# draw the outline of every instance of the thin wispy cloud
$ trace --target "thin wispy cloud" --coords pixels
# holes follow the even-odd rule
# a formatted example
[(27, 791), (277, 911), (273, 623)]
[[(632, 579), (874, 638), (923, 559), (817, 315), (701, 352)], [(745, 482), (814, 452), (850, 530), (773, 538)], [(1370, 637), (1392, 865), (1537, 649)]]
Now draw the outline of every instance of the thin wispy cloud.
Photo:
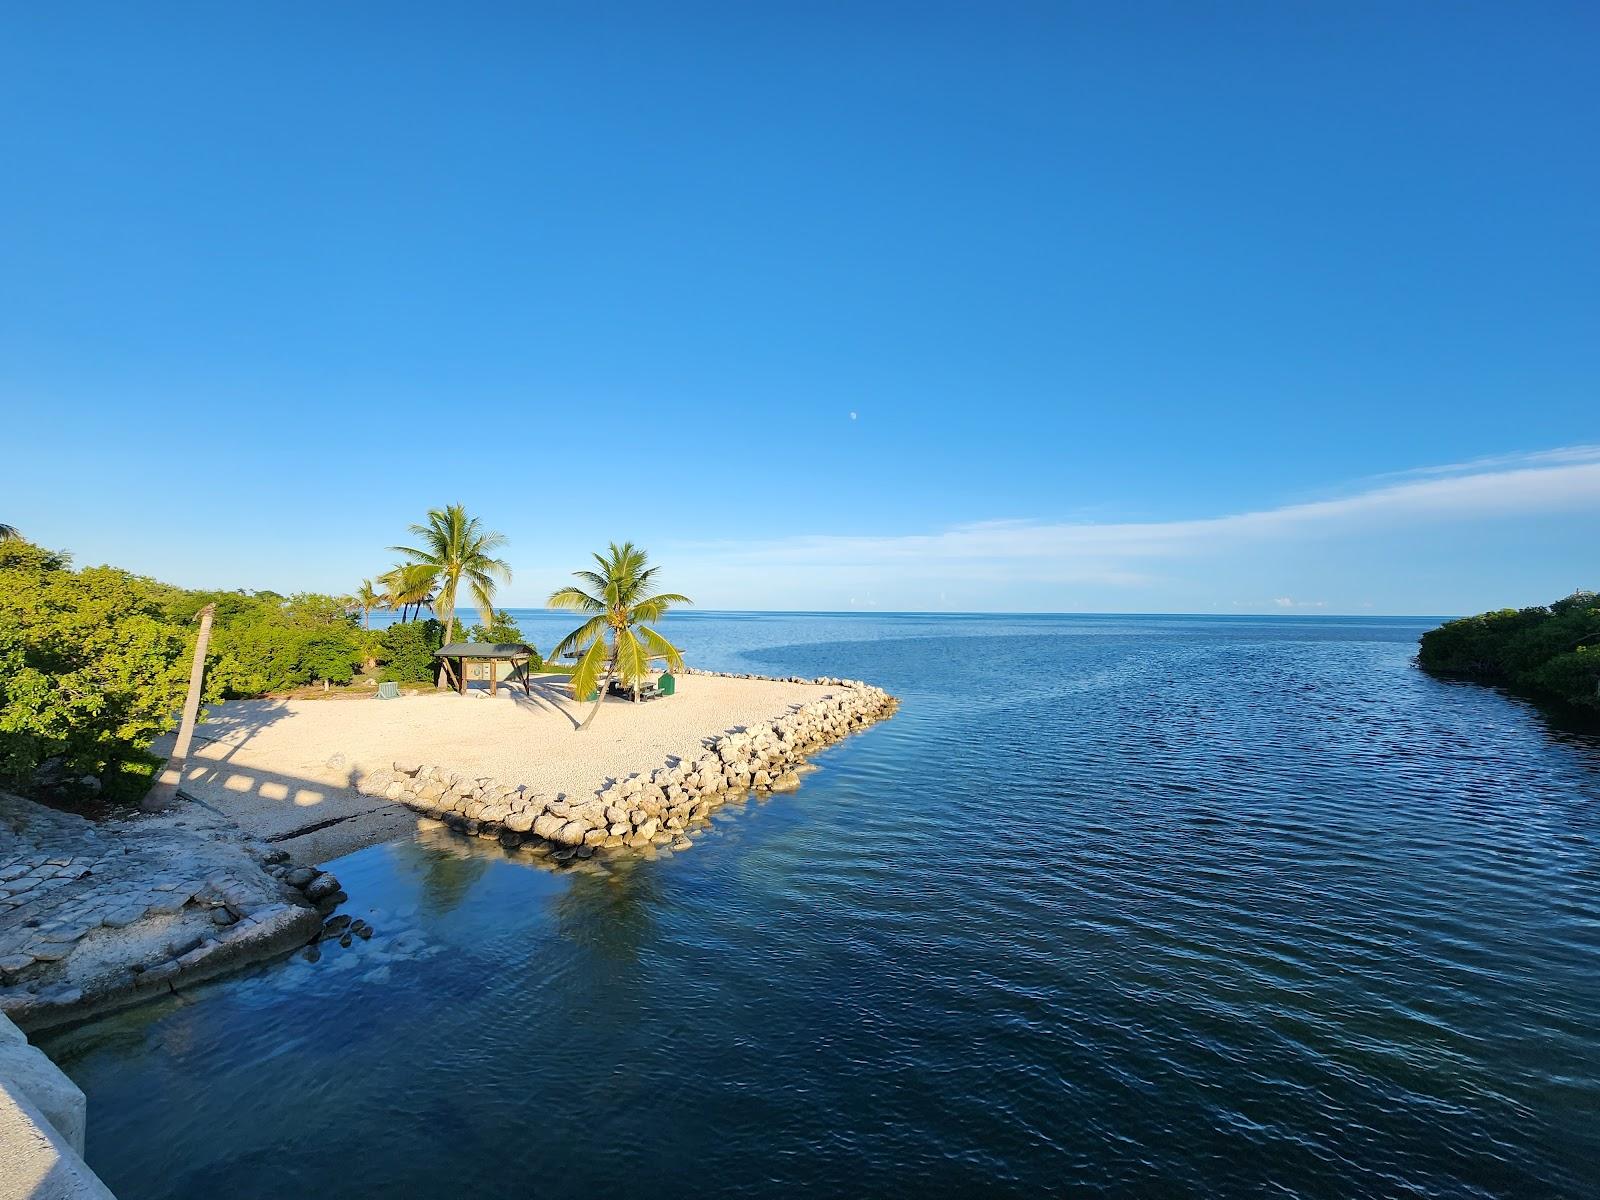
[(1600, 446), (1578, 446), (1421, 469), (1373, 481), (1331, 498), (1200, 518), (1136, 522), (999, 520), (968, 523), (924, 534), (874, 536), (808, 535), (761, 542), (704, 542), (678, 546), (674, 552), (697, 575), (720, 578), (757, 570), (820, 574), (855, 580), (891, 576), (967, 581), (998, 574), (1048, 583), (1088, 583), (1135, 588), (1179, 562), (1248, 548), (1444, 523), (1482, 521), (1549, 513), (1600, 512)]

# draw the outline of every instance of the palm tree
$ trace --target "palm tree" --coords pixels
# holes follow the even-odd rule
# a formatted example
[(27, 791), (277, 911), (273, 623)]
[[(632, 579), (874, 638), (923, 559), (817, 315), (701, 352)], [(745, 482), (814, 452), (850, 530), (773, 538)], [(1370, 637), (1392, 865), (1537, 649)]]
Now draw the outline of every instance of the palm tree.
[(8, 524), (0, 523), (0, 542), (11, 541), (23, 541), (25, 539), (18, 528)]
[(578, 729), (588, 729), (614, 676), (635, 687), (648, 675), (651, 657), (664, 657), (672, 670), (683, 670), (682, 653), (645, 622), (656, 623), (672, 605), (693, 604), (687, 597), (672, 593), (648, 594), (658, 568), (647, 567), (647, 554), (630, 543), (609, 545), (608, 553), (593, 555), (599, 569), (574, 572), (591, 590), (570, 586), (554, 591), (547, 604), (552, 608), (593, 614), (590, 619), (560, 642), (552, 656), (582, 650), (571, 679), (574, 698), (596, 691), (595, 705)]
[(442, 509), (429, 510), (426, 524), (413, 524), (409, 531), (424, 543), (421, 548), (395, 546), (390, 549), (410, 556), (414, 565), (431, 568), (430, 578), (438, 586), (437, 607), (444, 628), (445, 643), (453, 638), (457, 593), (464, 580), (487, 626), (493, 622), (493, 602), (496, 578), (508, 583), (511, 579), (510, 567), (502, 560), (491, 556), (492, 552), (506, 543), (503, 533), (483, 530), (479, 518), (469, 516), (463, 505), (455, 504)]
[(378, 577), (378, 582), (384, 586), (383, 603), (391, 609), (399, 607), (402, 621), (407, 619), (408, 610), (415, 604), (418, 613), (424, 606), (432, 610), (434, 598), (433, 585), (435, 574), (433, 568), (425, 564), (398, 564), (389, 571)]
[(363, 629), (370, 629), (370, 611), (383, 605), (384, 598), (374, 587), (371, 579), (363, 579), (360, 586), (351, 598), (351, 607), (361, 609), (363, 619)]

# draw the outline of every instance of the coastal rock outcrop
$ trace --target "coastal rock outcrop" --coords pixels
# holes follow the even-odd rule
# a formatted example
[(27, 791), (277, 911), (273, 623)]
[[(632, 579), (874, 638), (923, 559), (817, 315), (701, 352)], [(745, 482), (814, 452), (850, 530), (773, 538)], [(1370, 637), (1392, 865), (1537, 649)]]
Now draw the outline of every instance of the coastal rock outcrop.
[[(813, 680), (790, 678), (787, 682), (814, 683), (839, 689), (767, 723), (729, 731), (706, 741), (703, 752), (691, 762), (674, 760), (651, 772), (616, 781), (589, 797), (551, 796), (485, 777), (469, 778), (445, 767), (402, 761), (368, 773), (358, 784), (364, 794), (386, 797), (462, 833), (547, 854), (560, 863), (588, 857), (597, 851), (617, 852), (655, 847), (687, 848), (692, 842), (683, 831), (706, 821), (717, 807), (740, 794), (796, 791), (807, 755), (893, 714), (898, 701), (883, 690), (863, 682), (826, 677)], [(730, 678), (767, 678), (753, 675), (724, 675)], [(723, 675), (690, 669), (689, 674)]]
[(320, 908), (329, 908), (344, 897), (336, 878), (291, 863), (283, 850), (243, 837), (227, 822), (212, 823), (192, 812), (94, 822), (0, 791), (0, 1009), (25, 1030), (47, 1028), (167, 992), (288, 951), (305, 943), (321, 924), (319, 906), (295, 882), (325, 880)]

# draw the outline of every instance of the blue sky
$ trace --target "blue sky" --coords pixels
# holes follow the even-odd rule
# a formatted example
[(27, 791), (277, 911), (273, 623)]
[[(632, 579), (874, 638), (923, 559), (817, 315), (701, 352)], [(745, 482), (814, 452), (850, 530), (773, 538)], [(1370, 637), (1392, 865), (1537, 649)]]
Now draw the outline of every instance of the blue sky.
[(1321, 4), (131, 5), (39, 5), (14, 10), (0, 45), (0, 399), (8, 440), (0, 515), (37, 540), (186, 584), (348, 590), (428, 506), (460, 500), (511, 537), (509, 604), (536, 604), (597, 544), (633, 538), (705, 607), (1449, 613), (1544, 601), (1600, 580), (1600, 296), (1600, 10), (1587, 4), (1338, 4)]

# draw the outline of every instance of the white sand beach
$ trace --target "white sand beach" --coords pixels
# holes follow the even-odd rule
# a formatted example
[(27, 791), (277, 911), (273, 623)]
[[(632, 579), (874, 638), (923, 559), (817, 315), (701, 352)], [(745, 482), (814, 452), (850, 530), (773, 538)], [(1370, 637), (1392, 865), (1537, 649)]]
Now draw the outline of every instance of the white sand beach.
[[(319, 700), (241, 700), (218, 705), (198, 729), (182, 787), (186, 794), (235, 820), (247, 834), (280, 842), (300, 862), (322, 861), (414, 830), (417, 818), (403, 806), (358, 793), (354, 784), (364, 772), (407, 759), (554, 794), (589, 796), (612, 779), (657, 768), (677, 757), (692, 759), (701, 753), (705, 738), (775, 718), (838, 689), (821, 685), (683, 674), (676, 695), (639, 704), (608, 698), (588, 731), (576, 729), (591, 706), (572, 701), (564, 676), (535, 676), (531, 696), (503, 681), (492, 698), (480, 682), (464, 696), (434, 692), (381, 701), (372, 696)], [(158, 755), (170, 749), (170, 738), (154, 747)]]

